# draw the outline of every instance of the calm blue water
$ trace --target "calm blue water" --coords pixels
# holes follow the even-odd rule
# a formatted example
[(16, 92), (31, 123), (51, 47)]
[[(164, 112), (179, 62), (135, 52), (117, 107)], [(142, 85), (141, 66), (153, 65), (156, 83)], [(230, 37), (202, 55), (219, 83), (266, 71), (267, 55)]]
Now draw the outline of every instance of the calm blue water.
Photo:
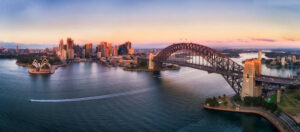
[(153, 75), (152, 73), (136, 72), (130, 72), (124, 71), (120, 68), (113, 68), (105, 67), (96, 63), (76, 63), (66, 67), (61, 67), (52, 75), (29, 75), (26, 67), (16, 66), (15, 60), (3, 59), (0, 62), (0, 132), (18, 131), (22, 132), (27, 131), (32, 132), (51, 131), (65, 132), (90, 131), (154, 131), (165, 132), (169, 131), (188, 132), (196, 131), (219, 132), (262, 131), (260, 132), (276, 131), (276, 129), (267, 121), (259, 116), (225, 112), (208, 111), (203, 109), (203, 105), (206, 97), (216, 96), (226, 94), (233, 94), (233, 91), (221, 76), (190, 68), (182, 68), (178, 71), (165, 71), (158, 75)]

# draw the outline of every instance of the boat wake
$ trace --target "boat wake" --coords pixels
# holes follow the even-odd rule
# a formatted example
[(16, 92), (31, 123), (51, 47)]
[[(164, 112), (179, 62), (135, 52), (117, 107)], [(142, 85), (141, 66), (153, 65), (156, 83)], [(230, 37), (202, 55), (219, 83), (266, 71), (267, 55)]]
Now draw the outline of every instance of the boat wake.
[(35, 99), (30, 99), (31, 102), (39, 102), (52, 103), (69, 102), (76, 102), (81, 101), (96, 100), (105, 99), (117, 97), (122, 96), (137, 94), (147, 92), (151, 90), (152, 89), (143, 89), (139, 90), (127, 92), (112, 94), (98, 96), (86, 97), (79, 98), (63, 99), (51, 99), (47, 100), (41, 99), (43, 100)]

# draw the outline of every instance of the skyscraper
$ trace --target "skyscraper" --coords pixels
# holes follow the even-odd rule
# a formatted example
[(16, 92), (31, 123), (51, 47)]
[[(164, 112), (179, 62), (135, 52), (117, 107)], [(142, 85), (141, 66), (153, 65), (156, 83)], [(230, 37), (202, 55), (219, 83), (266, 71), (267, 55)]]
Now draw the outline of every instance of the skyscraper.
[(131, 42), (128, 41), (123, 44), (119, 46), (118, 53), (120, 55), (128, 55), (129, 53), (129, 49), (131, 49)]
[(113, 56), (118, 56), (118, 46), (116, 44), (113, 49)]
[(113, 55), (113, 48), (111, 43), (108, 43), (108, 48), (107, 46), (108, 52), (108, 57)]
[(63, 39), (61, 39), (59, 45), (59, 49), (61, 52), (64, 47), (64, 43)]
[(101, 50), (102, 52), (102, 47), (104, 47), (100, 44), (98, 44), (96, 48), (97, 58), (101, 58), (102, 57), (102, 53)]
[(74, 42), (71, 38), (67, 38), (67, 59), (74, 59), (74, 49), (73, 48)]
[(87, 43), (89, 44), (85, 44), (85, 56), (86, 58), (90, 58), (92, 55), (92, 43)]
[(71, 38), (67, 38), (67, 50), (72, 49), (73, 49), (74, 42)]
[(107, 57), (107, 50), (106, 52), (107, 48), (107, 42), (102, 41), (101, 43), (100, 41), (100, 48), (101, 56), (103, 57)]

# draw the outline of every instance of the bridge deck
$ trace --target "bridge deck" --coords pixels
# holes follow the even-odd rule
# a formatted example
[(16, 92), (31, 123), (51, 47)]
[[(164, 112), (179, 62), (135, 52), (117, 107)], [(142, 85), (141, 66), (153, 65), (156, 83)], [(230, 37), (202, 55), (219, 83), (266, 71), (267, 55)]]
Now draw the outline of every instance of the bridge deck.
[(256, 81), (264, 82), (269, 83), (277, 84), (292, 85), (300, 85), (300, 81), (299, 79), (291, 78), (285, 78), (272, 76), (262, 75), (260, 76), (255, 78)]
[[(168, 60), (164, 62), (167, 63), (177, 64), (181, 66), (184, 66), (189, 67), (206, 71), (210, 73), (215, 73), (223, 75), (234, 76), (238, 77), (239, 78), (243, 78), (243, 73), (242, 73), (238, 71), (230, 71), (218, 68), (215, 68), (210, 66), (195, 64), (183, 62)], [(254, 80), (267, 83), (279, 84), (284, 85), (300, 85), (300, 79), (291, 78), (287, 78), (272, 76), (262, 75), (254, 78), (256, 79)]]
[(242, 78), (243, 73), (242, 73), (238, 71), (231, 71), (218, 68), (215, 68), (210, 66), (195, 64), (190, 63), (182, 62), (167, 60), (166, 62), (165, 60), (165, 63), (169, 63), (176, 64), (182, 66), (184, 66), (193, 68), (206, 71), (209, 73), (215, 73), (219, 74), (224, 75), (236, 76)]

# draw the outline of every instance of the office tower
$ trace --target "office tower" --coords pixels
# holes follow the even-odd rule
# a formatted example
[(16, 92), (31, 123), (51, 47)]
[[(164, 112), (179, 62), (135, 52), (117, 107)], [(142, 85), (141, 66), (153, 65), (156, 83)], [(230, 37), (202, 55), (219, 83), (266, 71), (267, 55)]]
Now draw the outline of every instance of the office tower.
[(120, 45), (118, 50), (118, 54), (121, 55), (128, 55), (129, 53), (129, 49), (131, 49), (131, 42), (127, 41), (129, 42), (125, 42), (125, 43)]
[(67, 58), (70, 59), (74, 59), (74, 49), (71, 49), (67, 50)]
[(107, 57), (106, 53), (107, 55), (106, 47), (107, 49), (107, 42), (102, 41), (101, 43), (100, 41), (100, 46), (99, 47), (101, 54), (102, 57)]
[(61, 57), (59, 58), (63, 61), (65, 61), (67, 58), (67, 52), (64, 48), (61, 52)]
[(108, 48), (108, 57), (113, 55), (113, 48), (111, 43), (108, 43), (107, 50)]
[(85, 56), (86, 58), (90, 58), (92, 55), (92, 43), (87, 43), (89, 44), (85, 44)]
[(113, 49), (113, 56), (118, 56), (118, 48), (116, 44)]
[(67, 38), (67, 50), (72, 49), (73, 49), (74, 42), (71, 38)]
[(74, 52), (74, 56), (78, 57), (82, 58), (80, 57), (86, 57), (82, 55), (82, 52), (83, 48), (81, 46), (73, 44), (75, 45), (73, 46)]

